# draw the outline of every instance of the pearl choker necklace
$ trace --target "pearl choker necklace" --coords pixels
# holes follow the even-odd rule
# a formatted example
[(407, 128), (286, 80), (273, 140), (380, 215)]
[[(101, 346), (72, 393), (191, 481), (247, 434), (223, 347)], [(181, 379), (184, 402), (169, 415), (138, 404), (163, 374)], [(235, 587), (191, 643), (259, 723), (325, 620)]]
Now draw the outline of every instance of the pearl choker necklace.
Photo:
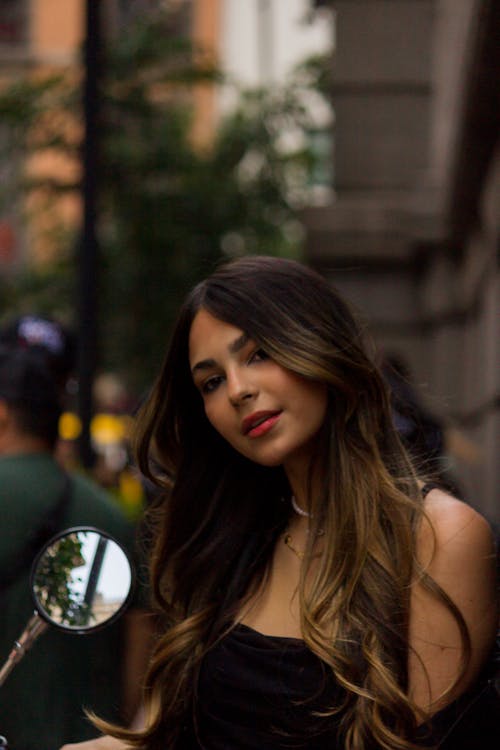
[(310, 513), (309, 513), (299, 506), (296, 500), (294, 495), (292, 495), (291, 498), (291, 504), (294, 511), (299, 515), (303, 517), (311, 518), (312, 517)]

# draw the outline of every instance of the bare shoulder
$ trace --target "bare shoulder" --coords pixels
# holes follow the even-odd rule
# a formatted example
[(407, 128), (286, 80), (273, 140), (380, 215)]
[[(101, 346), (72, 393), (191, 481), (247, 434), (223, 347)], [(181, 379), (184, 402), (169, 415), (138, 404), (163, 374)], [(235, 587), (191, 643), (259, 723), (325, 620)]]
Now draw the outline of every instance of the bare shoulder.
[(493, 532), (487, 520), (471, 506), (440, 490), (432, 490), (426, 498), (424, 509), (426, 514), (417, 537), (417, 554), (423, 567), (461, 609), (466, 618), (487, 610), (493, 613), (496, 608), (496, 575), (497, 571), (495, 543)]
[[(496, 583), (496, 557), (493, 533), (486, 519), (469, 505), (440, 490), (432, 490), (425, 499), (425, 514), (417, 534), (416, 550), (420, 565), (459, 611), (465, 623), (470, 639), (471, 652), (465, 672), (447, 699), (453, 698), (468, 687), (478, 675), (492, 648), (498, 623)], [(417, 703), (427, 708), (438, 705), (440, 698), (460, 676), (462, 641), (457, 620), (443, 599), (436, 597), (417, 573), (412, 590), (410, 618), (410, 638), (411, 652), (409, 664), (412, 693)]]
[(439, 489), (433, 489), (427, 495), (424, 506), (426, 516), (422, 522), (417, 538), (417, 550), (422, 564), (434, 566), (443, 556), (452, 564), (454, 557), (459, 567), (466, 567), (468, 557), (472, 557), (478, 561), (484, 560), (487, 565), (495, 566), (495, 542), (492, 530), (487, 520), (471, 506), (464, 502)]
[(472, 648), (483, 654), (492, 644), (498, 624), (497, 568), (495, 542), (492, 530), (487, 520), (469, 505), (439, 490), (432, 490), (426, 498), (424, 509), (426, 513), (417, 542), (417, 553), (425, 570), (457, 606), (465, 620), (470, 634)]

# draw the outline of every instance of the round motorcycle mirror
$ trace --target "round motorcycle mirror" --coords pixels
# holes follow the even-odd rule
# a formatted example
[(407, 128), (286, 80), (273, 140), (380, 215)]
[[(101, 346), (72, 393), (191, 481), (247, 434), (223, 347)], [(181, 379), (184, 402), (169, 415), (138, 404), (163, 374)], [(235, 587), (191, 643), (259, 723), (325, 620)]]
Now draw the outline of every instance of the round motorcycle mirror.
[(127, 555), (122, 546), (108, 534), (94, 528), (81, 526), (68, 529), (51, 539), (34, 560), (31, 576), (31, 587), (35, 608), (44, 621), (58, 628), (75, 633), (82, 633), (96, 630), (113, 621), (120, 615), (130, 600), (134, 581), (133, 568)]

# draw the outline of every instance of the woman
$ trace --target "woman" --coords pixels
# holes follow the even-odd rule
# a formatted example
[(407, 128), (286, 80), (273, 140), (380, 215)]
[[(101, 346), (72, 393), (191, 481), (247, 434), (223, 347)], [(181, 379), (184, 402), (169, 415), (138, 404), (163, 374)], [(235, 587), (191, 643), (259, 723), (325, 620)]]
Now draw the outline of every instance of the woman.
[(96, 722), (108, 735), (97, 741), (105, 748), (122, 742), (151, 750), (202, 748), (328, 748), (405, 750), (434, 742), (429, 717), (448, 705), (455, 706), (476, 684), (493, 645), (496, 626), (494, 550), (489, 526), (474, 510), (436, 488), (423, 487), (393, 429), (387, 392), (347, 305), (321, 277), (294, 261), (250, 256), (225, 265), (194, 289), (184, 304), (160, 375), (141, 415), (137, 441), (138, 464), (145, 475), (165, 487), (152, 559), (152, 586), (165, 626), (150, 668), (145, 696), (145, 729), (133, 732)]

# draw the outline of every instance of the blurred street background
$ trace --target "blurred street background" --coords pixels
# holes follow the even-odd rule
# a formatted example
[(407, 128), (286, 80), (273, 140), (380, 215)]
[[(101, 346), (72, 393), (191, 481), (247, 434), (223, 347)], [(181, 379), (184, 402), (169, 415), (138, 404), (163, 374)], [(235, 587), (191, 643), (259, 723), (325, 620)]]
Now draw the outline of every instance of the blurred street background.
[(65, 383), (65, 409), (60, 426), (60, 460), (69, 466), (85, 466), (135, 520), (140, 514), (148, 493), (131, 468), (128, 440), (134, 413), (158, 369), (173, 318), (186, 291), (221, 259), (252, 253), (277, 254), (298, 258), (319, 270), (354, 304), (372, 335), (379, 360), (410, 384), (424, 412), (440, 430), (439, 469), (457, 485), (459, 495), (499, 523), (498, 481), (500, 319), (498, 313), (500, 226), (500, 2), (493, 0), (83, 0), (0, 0), (0, 329), (31, 317), (30, 337), (47, 336), (41, 320), (56, 320), (75, 336), (73, 368)]

